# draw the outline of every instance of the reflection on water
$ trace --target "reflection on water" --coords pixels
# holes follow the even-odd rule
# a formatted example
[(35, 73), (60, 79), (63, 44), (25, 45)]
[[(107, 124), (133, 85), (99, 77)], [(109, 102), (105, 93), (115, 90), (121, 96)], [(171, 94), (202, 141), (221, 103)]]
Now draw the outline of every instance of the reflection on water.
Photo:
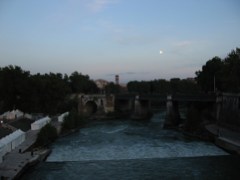
[(27, 179), (31, 178), (48, 179), (66, 178), (79, 179), (152, 179), (164, 177), (168, 177), (177, 178), (177, 177), (198, 179), (198, 176), (202, 178), (209, 177), (215, 177), (226, 176), (231, 172), (235, 177), (236, 165), (240, 162), (238, 157), (229, 156), (227, 153), (210, 143), (186, 139), (181, 133), (174, 131), (162, 129), (163, 119), (164, 115), (160, 113), (155, 115), (149, 123), (141, 123), (128, 120), (122, 121), (121, 120), (101, 122), (93, 122), (87, 127), (74, 134), (60, 139), (51, 146), (53, 150), (47, 161), (38, 166), (32, 173), (26, 176)]

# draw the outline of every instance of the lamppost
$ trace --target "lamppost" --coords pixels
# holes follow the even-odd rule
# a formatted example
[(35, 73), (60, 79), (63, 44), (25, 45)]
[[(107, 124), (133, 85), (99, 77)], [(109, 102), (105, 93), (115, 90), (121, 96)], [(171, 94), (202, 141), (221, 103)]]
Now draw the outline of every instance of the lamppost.
[(214, 93), (216, 93), (216, 86), (215, 73), (214, 76), (213, 82), (214, 88)]

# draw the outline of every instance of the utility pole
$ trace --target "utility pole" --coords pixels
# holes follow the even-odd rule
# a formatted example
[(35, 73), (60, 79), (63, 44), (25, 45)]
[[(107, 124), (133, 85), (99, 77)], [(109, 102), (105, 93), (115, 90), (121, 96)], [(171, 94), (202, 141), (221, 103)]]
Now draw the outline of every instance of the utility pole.
[(216, 86), (215, 75), (214, 76), (214, 93), (216, 93)]

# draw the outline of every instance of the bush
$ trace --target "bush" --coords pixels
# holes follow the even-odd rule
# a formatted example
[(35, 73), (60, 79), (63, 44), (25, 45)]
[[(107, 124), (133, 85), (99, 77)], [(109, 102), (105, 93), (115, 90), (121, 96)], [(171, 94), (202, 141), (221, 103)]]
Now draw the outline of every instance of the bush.
[(65, 117), (63, 122), (62, 125), (62, 130), (64, 131), (74, 129), (82, 126), (86, 123), (83, 117), (84, 116), (79, 115), (77, 111), (74, 109), (70, 111), (69, 115)]
[(57, 129), (53, 126), (50, 124), (45, 125), (43, 128), (42, 127), (39, 133), (38, 134), (37, 140), (36, 141), (36, 145), (40, 146), (44, 146), (47, 145), (52, 142), (56, 139), (58, 135), (57, 133)]

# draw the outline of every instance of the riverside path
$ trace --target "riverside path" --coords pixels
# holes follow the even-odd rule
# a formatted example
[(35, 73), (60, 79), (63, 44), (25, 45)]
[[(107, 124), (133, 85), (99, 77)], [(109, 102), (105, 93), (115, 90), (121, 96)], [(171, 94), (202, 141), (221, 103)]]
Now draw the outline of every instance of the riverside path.
[[(19, 176), (22, 172), (25, 167), (30, 163), (34, 161), (37, 157), (38, 156), (31, 153), (26, 150), (33, 145), (36, 140), (38, 131), (40, 130), (30, 130), (26, 132), (26, 139), (23, 143), (13, 150), (5, 155), (3, 161), (0, 165), (0, 175), (1, 179), (13, 179)], [(21, 152), (19, 152), (19, 149), (21, 149)]]

